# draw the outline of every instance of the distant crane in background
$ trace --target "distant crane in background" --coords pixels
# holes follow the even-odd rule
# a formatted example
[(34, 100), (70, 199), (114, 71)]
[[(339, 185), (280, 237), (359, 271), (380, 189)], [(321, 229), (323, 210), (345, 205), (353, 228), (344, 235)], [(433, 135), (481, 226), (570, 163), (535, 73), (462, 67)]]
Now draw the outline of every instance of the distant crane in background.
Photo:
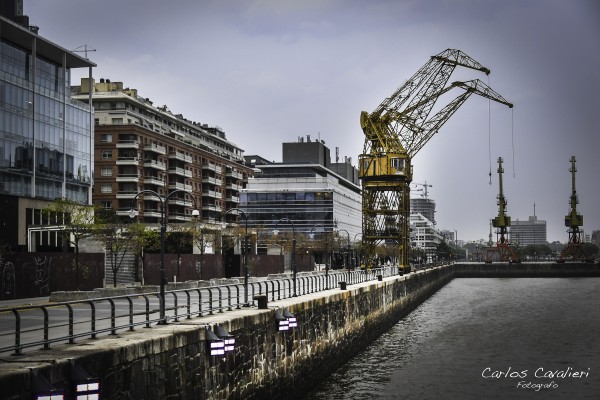
[[(409, 260), (410, 184), (412, 180), (412, 159), (417, 153), (467, 99), (470, 95), (474, 93), (512, 108), (512, 104), (479, 80), (459, 81), (446, 85), (455, 67), (460, 66), (489, 74), (490, 70), (459, 50), (448, 49), (434, 56), (395, 92), (387, 98), (371, 113), (363, 111), (360, 117), (360, 124), (365, 136), (363, 151), (359, 158), (359, 176), (362, 182), (362, 231), (363, 247), (368, 258), (366, 267), (372, 267), (376, 262), (376, 246), (383, 242), (397, 247), (394, 252), (398, 257), (398, 263), (402, 272), (410, 271)], [(438, 98), (453, 89), (460, 89), (464, 91), (431, 117), (429, 115)]]
[(423, 192), (422, 197), (424, 197), (426, 200), (428, 197), (428, 188), (433, 186), (429, 184), (427, 184), (427, 181), (424, 182), (426, 183), (422, 183), (412, 182), (413, 185), (418, 186), (422, 186), (422, 188), (420, 189), (415, 190)]
[(84, 55), (85, 59), (89, 59), (88, 56), (88, 52), (94, 52), (97, 50), (96, 49), (87, 46), (89, 45), (85, 44), (81, 46), (80, 46), (73, 50), (71, 50), (71, 52), (78, 53), (84, 53)]
[(583, 216), (577, 212), (577, 204), (579, 204), (578, 196), (576, 190), (576, 174), (577, 170), (576, 165), (576, 159), (573, 155), (570, 160), (571, 164), (571, 168), (569, 170), (572, 176), (572, 192), (570, 198), (570, 212), (565, 218), (565, 226), (568, 228), (569, 240), (567, 245), (560, 255), (559, 262), (564, 262), (567, 257), (571, 257), (572, 261), (583, 260), (586, 258), (583, 250), (581, 239), (581, 232), (580, 227), (583, 226)]
[[(492, 220), (492, 225), (496, 228), (497, 246), (500, 261), (519, 262), (519, 260), (509, 243), (508, 234), (508, 229), (511, 225), (511, 218), (506, 213), (507, 202), (503, 192), (503, 184), (502, 175), (504, 171), (502, 166), (503, 160), (500, 156), (498, 159), (499, 191), (497, 204), (499, 207), (498, 214), (499, 215)], [(491, 262), (490, 253), (488, 251), (488, 257), (486, 257), (486, 262)]]

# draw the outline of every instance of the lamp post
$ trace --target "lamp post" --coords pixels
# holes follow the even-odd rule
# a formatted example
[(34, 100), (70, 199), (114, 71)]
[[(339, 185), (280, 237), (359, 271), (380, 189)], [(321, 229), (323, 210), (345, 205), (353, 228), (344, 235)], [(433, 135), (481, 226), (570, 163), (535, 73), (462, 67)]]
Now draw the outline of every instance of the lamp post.
[(167, 322), (165, 311), (165, 265), (164, 261), (165, 245), (165, 237), (167, 225), (166, 212), (166, 204), (171, 196), (177, 193), (186, 193), (194, 200), (194, 208), (191, 215), (197, 218), (200, 214), (197, 208), (196, 200), (192, 193), (188, 191), (180, 189), (176, 189), (164, 196), (152, 190), (143, 190), (137, 193), (131, 201), (129, 215), (132, 219), (136, 217), (137, 213), (134, 204), (139, 195), (144, 194), (150, 194), (156, 196), (160, 202), (160, 212), (161, 216), (160, 235), (161, 250), (160, 263), (160, 285), (159, 308), (159, 325), (165, 325)]
[(325, 235), (325, 273), (326, 281), (325, 288), (327, 291), (328, 287), (328, 275), (329, 267), (328, 263), (329, 259), (328, 248), (328, 244), (327, 231), (325, 226), (323, 225), (314, 225), (312, 229), (311, 230), (311, 235), (312, 237), (315, 227), (319, 226), (323, 227)]
[(244, 302), (244, 306), (249, 306), (248, 297), (248, 279), (249, 275), (248, 264), (248, 243), (249, 239), (248, 232), (248, 220), (247, 216), (245, 212), (238, 208), (232, 208), (225, 213), (225, 217), (229, 212), (236, 211), (244, 217), (245, 223), (245, 232), (243, 250), (244, 255), (243, 259), (244, 277), (245, 298)]
[(348, 260), (348, 258), (350, 250), (350, 236), (347, 230), (342, 229), (338, 229), (338, 232), (342, 232), (342, 231), (346, 233), (348, 241), (347, 246), (346, 265), (349, 272), (350, 270), (350, 266)]
[(293, 276), (293, 297), (297, 297), (296, 290), (296, 276), (297, 274), (295, 258), (295, 250), (296, 244), (295, 233), (295, 229), (294, 224), (292, 220), (288, 218), (280, 218), (277, 222), (275, 228), (275, 234), (278, 234), (277, 227), (281, 221), (288, 222), (292, 225), (292, 251), (291, 256), (292, 260), (291, 260)]
[(354, 249), (355, 256), (355, 269), (361, 268), (360, 267), (360, 252), (358, 251), (356, 251), (356, 237), (360, 235), (362, 235), (362, 233), (356, 233), (353, 239), (353, 243), (355, 243), (355, 251)]

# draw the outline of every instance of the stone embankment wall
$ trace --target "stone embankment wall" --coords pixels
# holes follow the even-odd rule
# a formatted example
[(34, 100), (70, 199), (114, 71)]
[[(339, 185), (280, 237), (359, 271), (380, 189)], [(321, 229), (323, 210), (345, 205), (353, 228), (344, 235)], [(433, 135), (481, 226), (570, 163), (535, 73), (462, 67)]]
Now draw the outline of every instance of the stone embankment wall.
[[(451, 279), (451, 271), (448, 267), (356, 285), (349, 285), (347, 290), (336, 289), (283, 301), (271, 302), (266, 310), (248, 308), (171, 323), (167, 325), (144, 329), (68, 346), (53, 346), (51, 350), (33, 352), (29, 355), (10, 358), (11, 363), (0, 363), (0, 399), (31, 399), (34, 385), (44, 380), (72, 395), (74, 385), (73, 370), (81, 368), (101, 381), (102, 399), (251, 399), (274, 398), (287, 399), (298, 397), (370, 343)], [(206, 328), (219, 324), (236, 337), (236, 349), (224, 358), (207, 356)], [(278, 332), (274, 312), (285, 308), (297, 317), (299, 326), (293, 330)]]
[[(0, 399), (33, 399), (33, 388), (44, 380), (56, 388), (63, 389), (69, 398), (73, 398), (74, 371), (81, 368), (100, 380), (103, 399), (287, 399), (298, 398), (395, 324), (404, 316), (456, 276), (600, 276), (600, 265), (538, 265), (502, 264), (456, 264), (373, 282), (347, 286), (347, 290), (338, 289), (270, 303), (268, 309), (246, 308), (175, 322), (149, 329), (139, 329), (102, 339), (81, 341), (77, 344), (34, 352), (26, 356), (5, 358), (0, 363)], [(223, 357), (207, 356), (206, 328), (220, 325), (236, 337), (235, 351)], [(285, 308), (297, 317), (299, 327), (285, 332), (278, 332), (274, 312)]]

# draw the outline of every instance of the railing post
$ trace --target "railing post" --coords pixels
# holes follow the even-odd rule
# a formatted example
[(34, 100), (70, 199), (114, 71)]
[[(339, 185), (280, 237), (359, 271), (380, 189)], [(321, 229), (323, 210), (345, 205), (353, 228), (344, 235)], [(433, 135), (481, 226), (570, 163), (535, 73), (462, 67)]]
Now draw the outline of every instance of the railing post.
[(94, 302), (90, 300), (88, 303), (89, 303), (91, 312), (91, 338), (94, 339), (96, 338), (96, 322), (95, 318), (96, 314), (95, 306)]
[(115, 327), (116, 323), (115, 309), (114, 300), (110, 298), (106, 299), (108, 300), (111, 306), (111, 333), (112, 335), (116, 335), (116, 331)]
[(133, 302), (131, 298), (131, 297), (128, 296), (127, 299), (129, 303), (129, 325), (130, 325), (129, 329), (130, 331), (134, 331), (134, 321), (133, 314), (134, 316), (133, 309)]
[[(15, 347), (13, 355), (20, 355), (22, 354), (21, 350), (20, 341), (20, 316), (18, 310), (14, 309), (12, 309), (12, 311), (15, 316)], [(47, 332), (47, 329), (45, 329), (45, 332)]]

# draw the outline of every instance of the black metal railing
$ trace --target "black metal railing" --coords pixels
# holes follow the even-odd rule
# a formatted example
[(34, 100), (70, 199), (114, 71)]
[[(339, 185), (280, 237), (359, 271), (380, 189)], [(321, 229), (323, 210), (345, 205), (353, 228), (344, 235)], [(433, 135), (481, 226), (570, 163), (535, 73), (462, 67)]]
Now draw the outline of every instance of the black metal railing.
[[(94, 339), (103, 334), (115, 335), (119, 331), (127, 330), (132, 331), (137, 327), (149, 328), (160, 321), (159, 309), (160, 299), (160, 292), (116, 296), (29, 306), (0, 309), (0, 354), (10, 352), (14, 355), (22, 355), (25, 348), (49, 349), (52, 343), (75, 343), (75, 339), (86, 338)], [(232, 310), (254, 305), (255, 296), (266, 295), (269, 302), (293, 297), (293, 278), (285, 278), (260, 280), (248, 283), (248, 304), (244, 304), (244, 284), (220, 285), (165, 291), (165, 311), (167, 321), (176, 322), (183, 318), (188, 319)], [(337, 288), (340, 282), (350, 285), (378, 279), (379, 274), (383, 277), (395, 275), (399, 272), (395, 266), (363, 271), (333, 271), (328, 274), (310, 275), (297, 275), (296, 292), (298, 296)]]

